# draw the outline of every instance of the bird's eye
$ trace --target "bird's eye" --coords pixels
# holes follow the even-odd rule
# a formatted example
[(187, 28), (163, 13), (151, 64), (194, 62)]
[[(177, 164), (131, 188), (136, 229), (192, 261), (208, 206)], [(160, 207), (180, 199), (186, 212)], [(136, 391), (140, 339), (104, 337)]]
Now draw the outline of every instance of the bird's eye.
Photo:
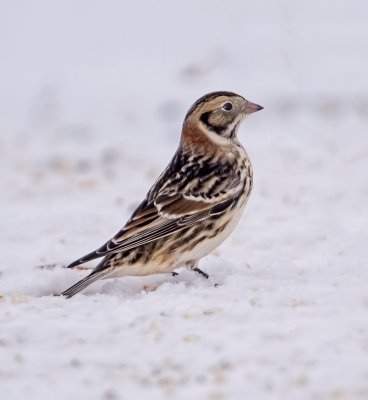
[(233, 107), (231, 103), (228, 102), (226, 103), (221, 107), (225, 110), (228, 111), (232, 110)]

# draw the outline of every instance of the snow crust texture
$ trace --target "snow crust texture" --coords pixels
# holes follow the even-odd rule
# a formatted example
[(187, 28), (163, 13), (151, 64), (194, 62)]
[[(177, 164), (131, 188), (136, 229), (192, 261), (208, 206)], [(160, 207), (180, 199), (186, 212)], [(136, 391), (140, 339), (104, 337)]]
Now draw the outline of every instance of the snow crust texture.
[[(368, 396), (368, 102), (367, 4), (362, 1), (283, 2), (251, 1), (121, 2), (49, 1), (0, 4), (0, 174), (2, 185), (0, 200), (0, 398), (12, 400), (76, 399), (101, 400), (147, 399), (260, 400), (367, 400)], [(170, 159), (178, 144), (182, 120), (189, 106), (200, 96), (214, 90), (232, 90), (265, 107), (245, 121), (238, 134), (254, 163), (255, 187), (241, 223), (226, 243), (199, 264), (210, 276), (209, 280), (184, 269), (178, 274), (100, 281), (70, 300), (55, 296), (86, 274), (86, 270), (66, 270), (63, 266), (100, 245), (121, 227)]]

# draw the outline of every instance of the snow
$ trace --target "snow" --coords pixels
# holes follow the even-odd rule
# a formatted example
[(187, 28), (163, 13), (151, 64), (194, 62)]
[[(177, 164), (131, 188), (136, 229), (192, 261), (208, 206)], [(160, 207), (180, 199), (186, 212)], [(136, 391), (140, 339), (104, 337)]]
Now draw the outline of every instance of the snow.
[[(367, 5), (360, 1), (283, 2), (203, 1), (135, 3), (74, 1), (50, 2), (40, 1), (0, 4), (0, 110), (0, 174), (3, 189), (0, 198), (0, 391), (7, 399), (176, 399), (269, 399), (364, 400), (368, 398), (368, 208), (368, 98)], [(190, 271), (179, 270), (179, 276), (159, 275), (141, 278), (131, 277), (98, 282), (70, 300), (55, 296), (88, 272), (65, 270), (63, 266), (100, 245), (120, 228), (176, 150), (182, 119), (192, 102), (208, 91), (233, 90), (266, 108), (246, 120), (238, 133), (253, 161), (255, 176), (254, 192), (236, 232), (215, 252), (201, 261), (200, 267), (211, 275), (208, 281)]]

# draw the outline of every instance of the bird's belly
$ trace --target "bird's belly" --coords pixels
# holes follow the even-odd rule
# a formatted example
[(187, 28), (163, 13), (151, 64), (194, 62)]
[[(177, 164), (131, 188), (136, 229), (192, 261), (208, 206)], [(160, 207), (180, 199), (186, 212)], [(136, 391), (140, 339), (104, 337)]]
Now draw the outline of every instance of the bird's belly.
[(115, 278), (127, 276), (144, 276), (153, 274), (166, 273), (172, 272), (176, 268), (176, 264), (172, 261), (175, 261), (171, 258), (161, 262), (154, 260), (149, 261), (151, 262), (146, 263), (142, 263), (138, 262), (130, 265), (126, 264), (121, 267), (116, 269), (113, 273), (106, 277), (109, 278)]
[[(245, 205), (239, 209), (235, 210), (231, 215), (220, 218), (218, 222), (212, 230), (212, 232), (203, 231), (201, 235), (204, 239), (192, 247), (189, 242), (185, 250), (177, 253), (177, 257), (178, 263), (180, 265), (184, 264), (188, 261), (197, 260), (207, 255), (223, 243), (228, 237), (232, 232), (238, 223), (241, 215), (244, 209)], [(217, 229), (219, 232), (215, 234)], [(225, 227), (222, 229), (223, 225)]]

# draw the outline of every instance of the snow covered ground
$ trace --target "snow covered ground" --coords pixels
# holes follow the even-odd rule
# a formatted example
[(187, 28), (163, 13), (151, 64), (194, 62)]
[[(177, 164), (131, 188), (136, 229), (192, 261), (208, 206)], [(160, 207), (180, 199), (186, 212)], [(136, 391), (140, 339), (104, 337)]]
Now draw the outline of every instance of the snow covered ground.
[[(364, 1), (235, 1), (137, 2), (43, 1), (1, 3), (0, 8), (0, 176), (3, 184), (0, 199), (0, 394), (7, 399), (153, 399), (205, 399), (212, 400), (265, 399), (368, 400), (368, 90), (367, 69), (368, 7)], [(183, 269), (177, 277), (159, 275), (98, 282), (71, 300), (52, 296), (67, 288), (87, 272), (65, 270), (62, 266), (100, 245), (120, 228), (176, 149), (182, 120), (191, 103), (206, 92), (231, 89), (264, 106), (265, 110), (247, 119), (239, 134), (254, 163), (255, 187), (244, 217), (236, 231), (220, 249), (202, 261), (200, 267), (211, 275), (209, 281)]]

